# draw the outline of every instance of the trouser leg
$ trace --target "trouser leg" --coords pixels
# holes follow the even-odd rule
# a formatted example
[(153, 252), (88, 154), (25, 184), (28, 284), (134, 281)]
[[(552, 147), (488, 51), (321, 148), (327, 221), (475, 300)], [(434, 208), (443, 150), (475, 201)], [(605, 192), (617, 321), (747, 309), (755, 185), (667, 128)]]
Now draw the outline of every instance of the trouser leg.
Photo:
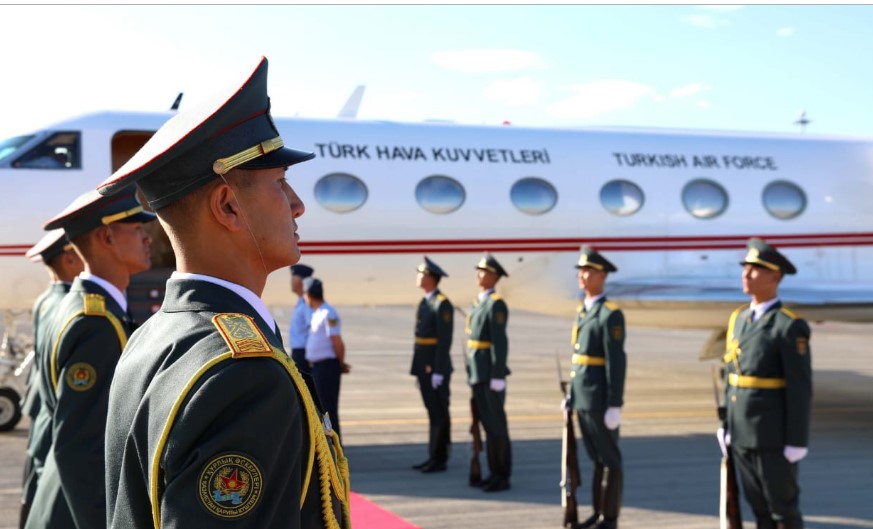
[(320, 401), (323, 406), (325, 412), (329, 415), (332, 427), (341, 438), (340, 423), (338, 412), (338, 405), (342, 368), (337, 359), (330, 359), (314, 363), (312, 366), (312, 377), (316, 386)]
[(619, 468), (612, 468), (606, 467), (603, 491), (603, 520), (596, 527), (599, 529), (616, 529), (621, 506), (623, 487), (623, 471)]
[(593, 513), (584, 521), (574, 526), (574, 529), (586, 529), (594, 526), (599, 520), (602, 510), (603, 486), (603, 480), (604, 468), (602, 465), (595, 463), (591, 483), (591, 502)]

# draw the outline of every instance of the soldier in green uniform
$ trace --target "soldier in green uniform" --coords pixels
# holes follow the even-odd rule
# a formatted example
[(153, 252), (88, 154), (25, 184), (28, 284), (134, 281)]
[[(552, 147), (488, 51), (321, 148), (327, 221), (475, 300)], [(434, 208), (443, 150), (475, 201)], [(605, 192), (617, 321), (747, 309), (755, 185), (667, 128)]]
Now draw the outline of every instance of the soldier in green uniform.
[(719, 430), (719, 443), (732, 451), (740, 476), (746, 498), (755, 515), (758, 529), (796, 529), (804, 527), (799, 507), (798, 463), (807, 453), (812, 391), (812, 378), (809, 341), (810, 329), (806, 321), (782, 305), (778, 297), (778, 285), (785, 274), (796, 274), (796, 269), (786, 257), (764, 241), (756, 238), (749, 241), (747, 254), (741, 263), (743, 291), (751, 297), (751, 304), (736, 309), (729, 320), (725, 360), (727, 421), (724, 429)]
[[(41, 404), (38, 387), (40, 362), (36, 352), (40, 350), (40, 342), (45, 339), (56, 307), (69, 290), (73, 280), (84, 269), (82, 261), (71, 245), (62, 228), (46, 232), (44, 237), (25, 254), (31, 261), (44, 263), (50, 279), (49, 288), (41, 294), (34, 303), (32, 311), (33, 345), (33, 356), (27, 382), (27, 390), (21, 410), (31, 418), (31, 428), (28, 435), (27, 454), (25, 462), (20, 527), (24, 526), (36, 489), (38, 474), (42, 467), (51, 441), (50, 437), (39, 433), (44, 431), (47, 424), (48, 414), (40, 414)], [(34, 443), (34, 439), (42, 439), (42, 444)]]
[(453, 331), (453, 305), (438, 287), (440, 279), (448, 276), (439, 266), (425, 256), (424, 261), (417, 269), (417, 286), (423, 290), (425, 294), (417, 309), (413, 355), (410, 373), (417, 378), (423, 402), (428, 414), (429, 426), (428, 459), (412, 467), (425, 473), (446, 471), (450, 448), (450, 433), (451, 425), (449, 411), (450, 389), (450, 377), (453, 370), (450, 355)]
[(477, 264), (477, 280), (480, 292), (467, 317), (467, 332), (468, 381), (472, 388), (475, 405), (486, 435), (486, 452), (491, 476), (480, 484), (485, 492), (495, 492), (510, 489), (512, 458), (508, 426), (504, 408), (506, 395), (506, 378), (510, 373), (507, 363), (508, 351), (508, 341), (506, 330), (508, 311), (506, 303), (493, 289), (500, 278), (509, 275), (491, 254), (486, 254)]
[(579, 285), (585, 295), (583, 302), (579, 305), (571, 339), (573, 349), (570, 393), (565, 404), (576, 410), (584, 446), (594, 466), (591, 488), (593, 513), (588, 519), (576, 525), (575, 528), (616, 529), (620, 509), (623, 486), (622, 456), (618, 445), (620, 420), (626, 369), (626, 357), (624, 349), (625, 323), (622, 311), (604, 295), (604, 285), (608, 274), (617, 271), (617, 267), (592, 248), (583, 246), (577, 266)]
[(336, 434), (325, 423), (309, 377), (300, 373), (284, 349), (278, 326), (260, 297), (269, 273), (299, 261), (297, 218), (304, 213), (304, 205), (286, 180), (287, 167), (313, 158), (314, 154), (286, 148), (270, 116), (267, 89), (267, 59), (263, 59), (230, 89), (170, 119), (127, 163), (97, 188), (110, 195), (136, 182), (169, 236), (178, 266), (168, 283), (162, 308), (133, 334), (118, 368), (110, 395), (106, 442), (108, 523), (114, 529), (166, 527), (331, 528), (350, 527), (348, 467)]
[(155, 219), (154, 214), (145, 212), (132, 192), (109, 198), (92, 191), (80, 196), (56, 217), (45, 224), (46, 229), (62, 228), (84, 263), (84, 272), (76, 277), (69, 291), (57, 306), (48, 332), (40, 340), (39, 392), (44, 410), (50, 419), (45, 433), (51, 440), (25, 527), (29, 529), (50, 529), (104, 527), (106, 518), (103, 439), (105, 432), (108, 393), (116, 365), (131, 331), (124, 292), (129, 284), (131, 275), (150, 268), (150, 239), (142, 224)]

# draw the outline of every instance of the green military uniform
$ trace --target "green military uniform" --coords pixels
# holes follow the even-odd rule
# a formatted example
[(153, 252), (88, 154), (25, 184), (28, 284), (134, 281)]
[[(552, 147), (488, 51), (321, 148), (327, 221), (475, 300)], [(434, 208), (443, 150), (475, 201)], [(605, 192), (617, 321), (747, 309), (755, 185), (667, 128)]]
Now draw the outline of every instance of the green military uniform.
[[(485, 491), (498, 484), (501, 489), (508, 488), (512, 467), (511, 445), (505, 409), (506, 390), (495, 391), (489, 386), (492, 380), (505, 380), (510, 373), (507, 362), (508, 354), (508, 340), (506, 332), (508, 309), (505, 301), (493, 291), (482, 293), (468, 313), (466, 330), (467, 338), (468, 381), (472, 388), (475, 405), (486, 436), (486, 450), (491, 476), (482, 486)], [(508, 275), (492, 256), (488, 255), (479, 262), (478, 268), (492, 271), (501, 276)]]
[(26, 525), (27, 529), (50, 528), (78, 528), (105, 527), (105, 501), (103, 440), (107, 409), (107, 398), (115, 367), (129, 334), (125, 312), (105, 290), (94, 282), (77, 278), (56, 311), (52, 327), (53, 343), (40, 358), (40, 392), (44, 408), (49, 418), (47, 431), (51, 444), (38, 483), (38, 487)]
[(20, 522), (23, 527), (36, 492), (39, 474), (44, 464), (47, 453), (51, 445), (51, 435), (47, 429), (51, 422), (49, 413), (42, 413), (42, 402), (39, 394), (40, 358), (43, 351), (42, 342), (46, 340), (55, 310), (70, 288), (70, 283), (54, 282), (36, 301), (33, 308), (34, 354), (28, 379), (28, 389), (22, 410), (31, 418), (31, 427), (29, 432), (23, 484), (22, 507)]
[[(728, 334), (728, 352), (725, 356), (727, 429), (730, 434), (730, 447), (736, 460), (747, 501), (751, 505), (761, 527), (800, 528), (803, 524), (799, 506), (799, 490), (797, 482), (797, 463), (790, 463), (783, 454), (784, 446), (807, 448), (812, 394), (812, 378), (809, 341), (811, 329), (805, 321), (777, 301), (753, 321), (750, 306), (739, 307), (730, 317)], [(794, 266), (773, 248), (758, 239), (750, 241), (750, 252), (742, 264), (775, 265), (785, 273), (794, 273)]]
[(262, 528), (312, 528), (348, 526), (348, 470), (335, 434), (327, 434), (308, 388), (274, 332), (248, 303), (228, 289), (205, 281), (170, 279), (162, 309), (135, 332), (118, 367), (110, 399), (110, 415), (106, 434), (108, 509), (112, 528), (193, 527), (224, 526)]
[[(626, 370), (625, 337), (625, 320), (622, 312), (616, 304), (601, 295), (586, 309), (584, 303), (578, 306), (571, 339), (573, 349), (569, 404), (576, 410), (585, 449), (594, 466), (591, 488), (593, 515), (577, 527), (593, 527), (603, 514), (603, 521), (596, 527), (614, 527), (619, 513), (623, 483), (622, 455), (618, 445), (619, 429), (608, 429), (604, 419), (608, 408), (622, 408)], [(607, 272), (614, 272), (618, 269), (595, 250), (585, 247), (576, 268), (588, 267)]]
[[(453, 333), (454, 311), (453, 306), (449, 299), (437, 289), (429, 296), (422, 299), (417, 309), (415, 329), (415, 339), (410, 374), (416, 376), (423, 402), (428, 413), (429, 425), (428, 460), (415, 468), (426, 472), (436, 471), (444, 469), (449, 456), (451, 424), (449, 411), (450, 391), (450, 378), (453, 370), (450, 354)], [(448, 276), (437, 265), (425, 257), (425, 262), (419, 266), (418, 271), (438, 277)], [(440, 383), (434, 388), (433, 375), (441, 377)]]
[[(277, 328), (269, 325), (256, 307), (256, 294), (237, 285), (202, 276), (210, 266), (199, 261), (235, 259), (234, 255), (217, 251), (212, 255), (197, 251), (191, 275), (169, 279), (162, 308), (134, 333), (119, 364), (110, 396), (106, 440), (108, 522), (112, 529), (230, 527), (309, 529), (350, 527), (348, 467), (336, 435), (313, 398), (315, 390), (284, 351)], [(267, 92), (267, 61), (264, 57), (242, 82), (169, 120), (131, 159), (97, 189), (109, 196), (136, 183), (151, 207), (160, 212), (237, 167), (244, 170), (281, 169), (312, 158), (314, 154), (286, 148), (270, 116)], [(278, 181), (292, 214), (299, 211), (284, 183)], [(166, 222), (176, 230), (172, 215)]]
[[(107, 400), (114, 370), (131, 330), (127, 313), (93, 274), (89, 279), (77, 278), (56, 308), (49, 330), (39, 341), (39, 390), (46, 421), (45, 427), (34, 440), (35, 447), (50, 444), (37, 485), (37, 489), (25, 525), (26, 529), (80, 529), (106, 526), (103, 440), (107, 410)], [(84, 236), (98, 227), (117, 222), (147, 222), (155, 219), (155, 214), (143, 211), (132, 190), (117, 197), (106, 198), (93, 191), (81, 195), (62, 212), (45, 224), (46, 229), (62, 228), (70, 241)]]

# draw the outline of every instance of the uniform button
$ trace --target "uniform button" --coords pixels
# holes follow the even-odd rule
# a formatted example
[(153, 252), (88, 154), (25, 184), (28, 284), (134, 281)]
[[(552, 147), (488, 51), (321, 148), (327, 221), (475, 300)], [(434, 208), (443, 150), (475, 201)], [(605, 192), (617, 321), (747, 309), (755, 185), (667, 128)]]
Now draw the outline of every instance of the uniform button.
[(731, 401), (734, 402), (736, 402), (736, 395), (732, 395), (731, 397)]

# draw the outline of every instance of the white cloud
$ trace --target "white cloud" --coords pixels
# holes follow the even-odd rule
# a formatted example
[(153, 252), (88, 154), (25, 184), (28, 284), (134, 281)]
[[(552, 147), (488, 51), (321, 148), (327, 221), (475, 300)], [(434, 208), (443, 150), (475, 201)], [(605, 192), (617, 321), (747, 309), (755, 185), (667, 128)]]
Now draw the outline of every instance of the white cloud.
[(697, 94), (701, 92), (709, 90), (712, 87), (699, 83), (693, 83), (688, 85), (673, 89), (669, 94), (673, 97), (685, 97)]
[(542, 92), (543, 84), (529, 77), (522, 77), (520, 78), (497, 81), (487, 86), (483, 91), (483, 95), (488, 99), (509, 105), (518, 106), (531, 104), (538, 100)]
[(776, 34), (780, 37), (789, 37), (793, 35), (794, 33), (794, 28), (790, 27), (783, 27), (778, 30)]
[(574, 86), (575, 95), (548, 107), (547, 114), (551, 116), (566, 118), (590, 118), (617, 110), (629, 108), (637, 103), (642, 99), (647, 97), (653, 99), (658, 96), (654, 88), (650, 86), (628, 81), (616, 80), (600, 80), (589, 83)]
[(685, 15), (680, 17), (681, 21), (691, 25), (703, 28), (710, 29), (718, 27), (723, 27), (731, 24), (728, 20), (721, 18), (717, 18), (710, 15), (698, 14), (693, 15)]
[(536, 53), (513, 49), (474, 49), (470, 50), (447, 51), (432, 53), (432, 61), (443, 68), (472, 73), (490, 73), (522, 70), (532, 68), (545, 68), (545, 61)]

